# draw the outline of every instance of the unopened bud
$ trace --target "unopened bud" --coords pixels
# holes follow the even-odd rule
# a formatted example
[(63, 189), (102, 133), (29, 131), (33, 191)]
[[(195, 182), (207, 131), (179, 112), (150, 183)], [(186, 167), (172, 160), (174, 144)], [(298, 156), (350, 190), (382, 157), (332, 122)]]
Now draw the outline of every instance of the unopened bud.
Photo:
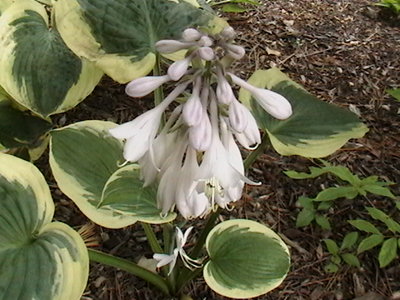
[(183, 40), (187, 42), (191, 42), (198, 41), (203, 35), (202, 33), (197, 30), (193, 28), (189, 28), (185, 30), (184, 31), (182, 35)]
[(189, 56), (182, 60), (177, 61), (172, 64), (168, 69), (168, 74), (171, 79), (175, 81), (176, 81), (182, 78), (183, 75), (187, 72), (191, 59), (191, 57)]
[(202, 118), (203, 114), (203, 108), (199, 96), (195, 94), (193, 94), (184, 105), (182, 115), (184, 120), (188, 126), (197, 126), (200, 122)]
[(155, 46), (158, 52), (162, 53), (166, 53), (166, 54), (175, 52), (183, 49), (187, 49), (196, 44), (188, 42), (182, 42), (174, 40), (161, 40), (157, 42), (156, 42)]
[(202, 116), (200, 123), (196, 126), (194, 126), (190, 127), (189, 132), (189, 141), (191, 145), (195, 150), (200, 151), (206, 151), (210, 146), (212, 138), (212, 128), (211, 123), (207, 114), (204, 110)]
[(232, 88), (229, 83), (220, 71), (218, 74), (218, 84), (216, 90), (216, 95), (219, 103), (228, 105), (231, 103), (234, 98), (234, 96)]
[(240, 133), (244, 131), (246, 128), (248, 124), (248, 116), (247, 112), (248, 110), (245, 106), (235, 99), (230, 105), (228, 115), (229, 113), (229, 121), (231, 126), (235, 131)]
[(208, 47), (202, 47), (198, 49), (198, 53), (201, 59), (208, 61), (214, 60), (215, 54), (212, 48)]
[(240, 60), (245, 54), (245, 50), (243, 47), (236, 45), (231, 44), (227, 44), (226, 47), (227, 52), (229, 56), (230, 56), (236, 60)]
[(230, 26), (225, 27), (223, 30), (222, 30), (220, 34), (222, 38), (227, 39), (225, 40), (230, 40), (235, 38), (236, 34), (235, 30)]
[(202, 36), (199, 41), (198, 43), (200, 47), (209, 47), (213, 45), (213, 41), (210, 37), (206, 36)]
[(148, 76), (139, 78), (134, 80), (127, 84), (126, 88), (125, 89), (126, 94), (127, 94), (132, 97), (142, 97), (150, 93), (159, 87), (163, 84), (171, 80), (171, 79), (168, 75), (164, 75), (162, 76)]

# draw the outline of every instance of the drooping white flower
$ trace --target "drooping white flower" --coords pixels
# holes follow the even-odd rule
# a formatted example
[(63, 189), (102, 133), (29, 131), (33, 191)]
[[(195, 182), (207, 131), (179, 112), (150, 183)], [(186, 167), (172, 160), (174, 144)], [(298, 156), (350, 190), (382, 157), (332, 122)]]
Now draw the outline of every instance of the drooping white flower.
[(203, 108), (203, 111), (201, 119), (199, 123), (195, 126), (190, 127), (189, 130), (189, 141), (191, 146), (198, 151), (204, 151), (208, 149), (211, 143), (212, 135), (212, 129), (210, 121), (207, 113), (205, 108)]
[(196, 260), (189, 257), (183, 247), (187, 244), (188, 237), (193, 228), (194, 227), (190, 227), (183, 233), (177, 226), (176, 231), (176, 247), (170, 255), (166, 254), (162, 254), (156, 253), (153, 256), (154, 259), (158, 261), (157, 268), (164, 266), (169, 264), (169, 271), (168, 275), (170, 275), (176, 263), (178, 256), (180, 256), (185, 266), (190, 269), (201, 267), (201, 263), (200, 260)]
[(171, 80), (171, 79), (168, 75), (165, 75), (161, 76), (147, 76), (136, 79), (128, 83), (125, 89), (126, 94), (127, 94), (132, 97), (142, 97), (152, 92), (163, 84)]
[(237, 132), (241, 133), (245, 130), (248, 124), (248, 109), (235, 98), (234, 99), (229, 106), (228, 114), (231, 127)]
[(240, 60), (245, 54), (245, 50), (242, 46), (230, 44), (226, 44), (225, 46), (228, 54), (230, 56), (236, 60)]
[(127, 139), (124, 148), (124, 158), (128, 161), (134, 162), (140, 159), (149, 149), (158, 131), (162, 114), (172, 101), (174, 101), (178, 95), (184, 91), (188, 83), (182, 83), (175, 88), (158, 106), (144, 113), (131, 121), (118, 126), (109, 131), (111, 135), (118, 139)]
[(230, 105), (229, 104), (233, 101), (234, 97), (233, 91), (231, 86), (225, 77), (220, 69), (218, 69), (217, 72), (217, 83), (216, 94), (218, 101), (222, 104)]
[(249, 91), (260, 105), (263, 109), (276, 118), (282, 120), (286, 119), (292, 115), (292, 109), (291, 105), (288, 100), (279, 94), (269, 90), (256, 87), (250, 84), (238, 77), (231, 73), (229, 73), (234, 83)]
[(225, 27), (223, 30), (222, 30), (220, 34), (222, 38), (226, 39), (227, 40), (231, 40), (235, 38), (236, 34), (235, 30), (230, 26)]
[(182, 114), (183, 119), (188, 126), (196, 126), (200, 123), (203, 116), (203, 112), (204, 110), (201, 102), (200, 95), (200, 90), (202, 81), (201, 77), (198, 77), (195, 81), (193, 89), (192, 94), (184, 105), (183, 109)]
[(237, 132), (233, 132), (238, 142), (245, 148), (249, 150), (254, 150), (261, 142), (261, 138), (258, 126), (252, 114), (247, 109), (247, 120), (248, 120), (246, 128), (241, 133)]
[(186, 153), (185, 161), (183, 166), (179, 174), (178, 184), (176, 188), (176, 204), (177, 208), (181, 214), (184, 218), (189, 219), (197, 217), (202, 216), (207, 213), (210, 207), (209, 201), (207, 197), (204, 192), (200, 193), (196, 190), (199, 167), (196, 155), (196, 151), (189, 146)]
[(213, 45), (213, 40), (209, 37), (205, 35), (203, 35), (198, 42), (198, 45), (201, 47), (209, 47)]
[(182, 78), (182, 77), (187, 71), (192, 57), (190, 54), (189, 56), (181, 60), (176, 61), (172, 64), (170, 66), (168, 69), (168, 75), (172, 80), (177, 81)]

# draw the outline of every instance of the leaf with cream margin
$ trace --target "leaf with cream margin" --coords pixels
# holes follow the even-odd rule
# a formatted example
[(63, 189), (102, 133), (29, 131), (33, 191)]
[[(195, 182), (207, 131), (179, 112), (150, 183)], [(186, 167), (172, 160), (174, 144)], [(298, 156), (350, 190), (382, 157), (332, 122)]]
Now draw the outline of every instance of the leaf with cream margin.
[(254, 221), (240, 219), (223, 222), (214, 227), (207, 237), (206, 244), (207, 251), (209, 255), (209, 260), (204, 267), (203, 274), (206, 282), (215, 292), (224, 296), (236, 299), (246, 299), (259, 296), (268, 292), (280, 285), (286, 276), (290, 266), (290, 258), (288, 248), (277, 234), (267, 227)]
[(20, 104), (39, 115), (44, 117), (70, 109), (75, 106), (90, 94), (101, 78), (103, 73), (91, 63), (86, 60), (82, 60), (71, 51), (64, 43), (56, 29), (48, 24), (48, 16), (44, 6), (33, 0), (21, 0), (9, 6), (1, 16), (0, 21), (0, 70), (0, 84), (11, 97)]
[(118, 167), (124, 162), (123, 154), (123, 143), (110, 135), (108, 130), (118, 125), (111, 122), (101, 121), (83, 121), (55, 130), (51, 132), (50, 152), (50, 167), (61, 191), (68, 196), (89, 219), (103, 227), (112, 228), (122, 228), (140, 221), (156, 224), (171, 222), (176, 216), (175, 212), (165, 216), (161, 216), (161, 211), (156, 208), (156, 189), (148, 188), (143, 189), (143, 183), (139, 178), (139, 173), (136, 165), (128, 165), (122, 168)]
[(178, 39), (185, 28), (206, 24), (212, 16), (186, 1), (156, 0), (99, 0), (95, 1), (87, 0), (53, 0), (57, 27), (67, 45), (78, 55), (93, 61), (108, 75), (120, 83), (125, 83), (139, 77), (145, 76), (153, 69), (156, 59), (155, 43), (162, 39)]
[(0, 292), (0, 299), (79, 300), (87, 283), (89, 267), (89, 261), (87, 249), (80, 235), (67, 225), (59, 222), (51, 222), (54, 212), (54, 204), (47, 184), (43, 176), (34, 165), (23, 160), (10, 155), (0, 153)]
[(314, 158), (328, 156), (344, 145), (350, 138), (361, 138), (368, 130), (366, 126), (360, 121), (356, 115), (347, 110), (331, 104), (321, 101), (309, 93), (283, 73), (275, 67), (268, 70), (258, 70), (251, 76), (248, 82), (255, 86), (269, 89), (280, 94), (286, 98), (292, 104), (293, 115), (285, 120), (277, 120), (264, 111), (252, 97), (248, 91), (241, 89), (239, 98), (252, 112), (256, 119), (259, 126), (267, 132), (273, 146), (278, 153), (282, 155), (297, 155)]

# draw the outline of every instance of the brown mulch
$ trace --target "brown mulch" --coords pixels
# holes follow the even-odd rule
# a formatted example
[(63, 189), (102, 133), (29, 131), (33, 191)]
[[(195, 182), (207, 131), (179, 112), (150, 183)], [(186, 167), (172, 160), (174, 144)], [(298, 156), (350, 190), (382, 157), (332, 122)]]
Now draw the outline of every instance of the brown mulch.
[[(238, 43), (246, 47), (249, 55), (234, 70), (245, 78), (257, 69), (266, 69), (275, 65), (323, 100), (349, 109), (357, 113), (370, 129), (364, 138), (352, 141), (327, 159), (334, 163), (344, 165), (360, 176), (378, 175), (381, 179), (400, 183), (400, 103), (393, 100), (385, 93), (385, 89), (400, 86), (400, 19), (365, 0), (263, 0), (262, 6), (243, 14), (229, 15), (230, 23), (239, 33)], [(333, 224), (333, 231), (325, 232), (314, 226), (295, 228), (295, 220), (299, 210), (295, 201), (302, 195), (315, 196), (322, 187), (332, 186), (335, 182), (329, 175), (313, 180), (293, 180), (283, 175), (282, 170), (307, 171), (307, 166), (316, 165), (315, 161), (299, 157), (282, 157), (272, 150), (268, 150), (255, 163), (250, 173), (251, 178), (264, 182), (262, 186), (247, 187), (243, 198), (232, 213), (224, 213), (220, 219), (227, 219), (231, 216), (255, 220), (267, 225), (281, 234), (291, 249), (292, 266), (289, 275), (280, 287), (268, 294), (255, 299), (352, 299), (363, 296), (359, 299), (400, 299), (400, 262), (398, 258), (386, 268), (380, 269), (376, 259), (377, 252), (372, 251), (360, 257), (363, 267), (359, 269), (343, 265), (338, 273), (326, 273), (323, 269), (329, 258), (322, 241), (325, 237), (340, 240), (352, 228), (345, 221), (363, 212), (363, 206), (373, 204), (384, 210), (392, 210), (392, 204), (387, 198), (370, 196), (352, 201), (341, 201), (330, 216)], [(153, 105), (150, 99), (133, 100), (124, 94), (124, 87), (105, 78), (88, 99), (73, 110), (54, 117), (54, 122), (61, 126), (81, 120), (94, 119), (109, 120), (120, 123), (131, 119)], [(165, 299), (157, 290), (143, 281), (113, 268), (92, 263), (89, 283), (83, 299), (104, 300), (120, 299), (129, 300)], [(96, 228), (100, 241), (100, 249), (128, 259), (136, 260), (143, 255), (148, 257), (152, 255), (139, 224), (125, 229), (115, 230)], [(46, 165), (42, 162), (42, 169), (47, 176), (57, 202), (56, 218), (73, 226), (80, 226), (87, 221), (72, 203), (58, 191)], [(195, 299), (227, 299), (212, 292), (201, 278), (188, 285), (187, 292)], [(392, 186), (393, 193), (400, 196), (400, 188), (398, 184)]]

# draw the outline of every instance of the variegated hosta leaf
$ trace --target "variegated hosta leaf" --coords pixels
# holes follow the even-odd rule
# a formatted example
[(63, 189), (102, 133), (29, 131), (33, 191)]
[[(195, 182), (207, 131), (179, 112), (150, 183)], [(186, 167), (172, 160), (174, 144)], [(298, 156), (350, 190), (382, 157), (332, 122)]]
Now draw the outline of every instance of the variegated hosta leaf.
[(87, 249), (81, 237), (71, 227), (59, 222), (50, 223), (54, 212), (54, 205), (45, 179), (36, 167), (25, 161), (10, 155), (0, 153), (0, 292), (0, 299), (24, 300), (29, 299), (52, 300), (78, 300), (84, 291), (88, 276), (89, 261)]
[(10, 149), (19, 148), (34, 149), (41, 146), (44, 137), (52, 127), (51, 123), (38, 117), (32, 115), (28, 112), (24, 112), (15, 108), (10, 100), (9, 101), (0, 89), (0, 142), (5, 148)]
[(148, 74), (152, 69), (155, 63), (155, 44), (158, 40), (179, 38), (183, 30), (188, 27), (205, 24), (209, 18), (204, 11), (185, 1), (157, 0), (95, 0), (54, 0), (54, 5), (57, 27), (68, 46), (78, 55), (93, 61), (107, 74), (115, 80), (121, 83), (125, 83), (133, 79)]
[(0, 3), (0, 17), (2, 13), (3, 14), (6, 9), (12, 4), (18, 0), (1, 0)]
[(10, 96), (22, 105), (44, 117), (70, 109), (79, 103), (92, 91), (99, 81), (102, 75), (101, 71), (91, 63), (76, 56), (65, 44), (55, 28), (49, 28), (47, 13), (44, 6), (33, 0), (20, 0), (9, 6), (0, 19), (0, 70), (0, 84)]
[(84, 214), (94, 222), (104, 227), (113, 228), (121, 228), (139, 221), (151, 223), (159, 223), (170, 222), (175, 218), (175, 214), (171, 214), (165, 217), (160, 216), (161, 211), (156, 208), (156, 191), (151, 188), (142, 189), (143, 182), (140, 181), (137, 166), (129, 165), (123, 168), (118, 167), (124, 162), (123, 155), (123, 144), (109, 134), (108, 130), (116, 126), (114, 123), (102, 121), (84, 121), (51, 132), (50, 155), (50, 163), (53, 174), (61, 190), (72, 199)]
[(254, 221), (240, 219), (226, 221), (218, 225), (209, 233), (206, 243), (206, 247), (210, 258), (204, 268), (203, 274), (207, 284), (216, 292), (224, 296), (237, 299), (246, 299), (258, 296), (266, 293), (279, 286), (286, 276), (290, 265), (290, 261), (289, 252), (287, 247), (277, 234), (267, 227)]
[(276, 151), (282, 155), (299, 155), (307, 157), (323, 157), (332, 153), (344, 145), (349, 139), (362, 137), (368, 130), (366, 126), (358, 119), (356, 115), (347, 110), (319, 100), (314, 96), (310, 94), (284, 74), (276, 68), (266, 70), (258, 70), (249, 78), (249, 83), (259, 87), (270, 89), (282, 95), (288, 99), (292, 105), (293, 111), (293, 115), (286, 120), (281, 121), (272, 117), (261, 108), (246, 90), (241, 89), (240, 94), (240, 100), (251, 109), (260, 127), (265, 130), (268, 134), (272, 144)]

